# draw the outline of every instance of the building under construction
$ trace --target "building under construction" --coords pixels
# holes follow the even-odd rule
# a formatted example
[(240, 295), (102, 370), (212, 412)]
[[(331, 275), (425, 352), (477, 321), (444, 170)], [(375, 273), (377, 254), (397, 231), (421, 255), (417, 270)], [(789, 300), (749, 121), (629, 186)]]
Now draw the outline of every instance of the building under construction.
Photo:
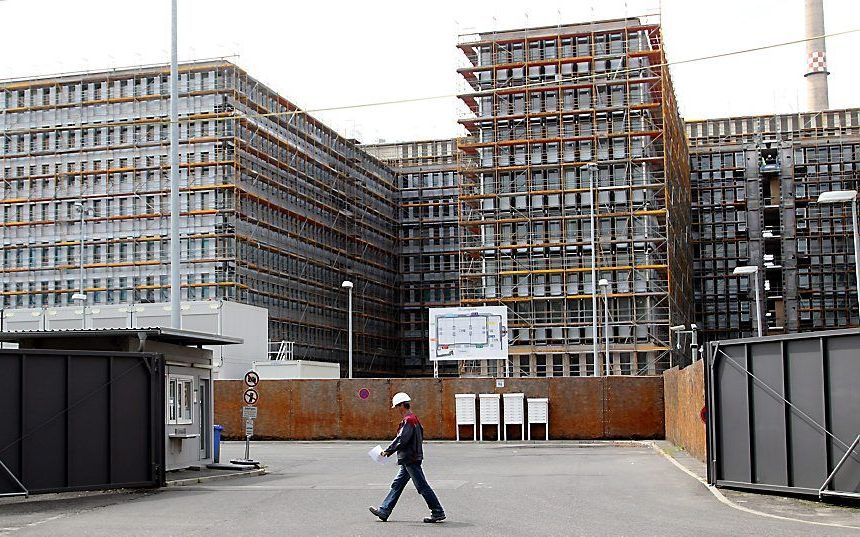
[[(186, 63), (180, 67), (180, 112), (182, 300), (223, 298), (268, 308), (272, 339), (295, 341), (294, 357), (346, 362), (347, 353), (347, 294), (340, 284), (347, 279), (355, 282), (355, 370), (363, 375), (398, 371), (396, 178), (387, 167), (228, 61)], [(38, 308), (71, 304), (72, 294), (85, 291), (88, 304), (168, 302), (169, 190), (168, 140), (169, 68), (159, 66), (0, 82), (0, 171), (2, 175), (2, 305), (6, 308)], [(85, 274), (82, 286), (78, 276), (82, 254)]]
[[(818, 196), (825, 192), (860, 188), (860, 108), (792, 114), (714, 119), (686, 122), (690, 148), (695, 265), (696, 316), (710, 341), (757, 335), (759, 318), (765, 335), (860, 325), (854, 261), (851, 206), (847, 204), (818, 204)], [(756, 311), (755, 275), (732, 275), (737, 266), (754, 267), (758, 272), (760, 310)]]
[[(362, 146), (366, 151), (392, 167), (398, 177), (400, 214), (400, 248), (401, 354), (404, 360), (404, 374), (432, 374), (434, 365), (429, 362), (428, 333), (428, 308), (457, 306), (459, 302), (459, 247), (458, 210), (459, 176), (457, 172), (456, 141), (451, 139)], [(450, 370), (452, 364), (442, 363), (440, 374), (457, 373)]]
[[(688, 323), (692, 318), (692, 260), (689, 247), (690, 198), (688, 153), (664, 52), (660, 27), (633, 17), (589, 23), (486, 33), (462, 36), (458, 45), (468, 63), (459, 70), (469, 87), (459, 96), (470, 113), (460, 122), (470, 133), (459, 143), (461, 256), (460, 287), (462, 305), (505, 305), (509, 308), (510, 354), (513, 375), (655, 374), (679, 361), (670, 344), (670, 326)], [(474, 374), (497, 374), (500, 366), (494, 363), (475, 364)], [(610, 364), (600, 355), (596, 372), (594, 351), (602, 353), (608, 335)], [(603, 328), (607, 308), (609, 331)]]

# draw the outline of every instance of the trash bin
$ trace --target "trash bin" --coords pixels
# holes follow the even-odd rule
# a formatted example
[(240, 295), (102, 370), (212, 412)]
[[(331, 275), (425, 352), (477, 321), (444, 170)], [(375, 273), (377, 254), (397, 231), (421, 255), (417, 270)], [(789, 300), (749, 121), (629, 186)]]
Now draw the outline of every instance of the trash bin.
[(214, 445), (214, 455), (213, 459), (215, 463), (220, 463), (220, 447), (221, 433), (224, 427), (220, 425), (214, 425), (213, 443)]

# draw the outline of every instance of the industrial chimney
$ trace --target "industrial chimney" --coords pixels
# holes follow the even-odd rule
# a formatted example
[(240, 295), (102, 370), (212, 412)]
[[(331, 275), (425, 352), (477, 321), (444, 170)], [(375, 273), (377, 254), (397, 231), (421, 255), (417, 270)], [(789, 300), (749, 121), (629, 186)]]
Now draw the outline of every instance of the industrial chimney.
[(824, 33), (824, 19), (823, 0), (805, 0), (805, 13), (808, 69), (806, 74), (807, 86), (808, 112), (818, 112), (829, 108), (828, 86), (827, 77), (830, 73), (827, 69), (825, 44)]

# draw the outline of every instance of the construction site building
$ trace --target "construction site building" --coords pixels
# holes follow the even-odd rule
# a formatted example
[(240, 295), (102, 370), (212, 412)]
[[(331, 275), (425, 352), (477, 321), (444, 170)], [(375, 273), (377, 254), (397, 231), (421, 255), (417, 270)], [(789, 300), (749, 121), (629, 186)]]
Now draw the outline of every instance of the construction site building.
[[(459, 176), (457, 172), (456, 140), (445, 139), (398, 143), (385, 143), (362, 146), (367, 152), (389, 165), (397, 175), (399, 188), (399, 206), (401, 330), (401, 353), (404, 359), (404, 375), (426, 375), (434, 373), (433, 364), (429, 361), (428, 332), (428, 308), (459, 306), (459, 259), (460, 251), (458, 221)], [(456, 364), (439, 363), (439, 375), (457, 374)]]
[[(462, 306), (505, 305), (509, 308), (511, 374), (515, 375), (558, 376), (656, 374), (682, 360), (671, 346), (670, 327), (692, 321), (692, 261), (690, 245), (690, 196), (688, 151), (663, 48), (660, 26), (635, 17), (588, 23), (463, 35), (457, 43), (467, 62), (459, 71), (468, 85), (459, 97), (469, 113), (459, 121), (469, 133), (459, 144), (461, 257), (460, 286)], [(502, 362), (475, 363), (467, 374), (501, 374)], [(604, 362), (606, 335), (609, 340), (610, 364)], [(599, 336), (597, 363), (594, 354), (594, 336)], [(607, 302), (609, 331), (603, 330)]]
[[(806, 113), (712, 119), (685, 122), (690, 146), (691, 183), (693, 191), (693, 231), (695, 254), (695, 313), (708, 340), (757, 336), (757, 322), (760, 317), (765, 335), (859, 326), (851, 204), (818, 204), (818, 195), (829, 191), (856, 190), (860, 185), (860, 108)], [(761, 309), (756, 312), (755, 275), (732, 275), (737, 266), (757, 267)]]
[[(395, 176), (390, 169), (228, 61), (181, 64), (179, 78), (182, 287), (182, 301), (225, 299), (267, 308), (272, 339), (295, 342), (294, 358), (347, 362), (347, 293), (340, 285), (345, 279), (354, 282), (354, 357), (357, 375), (389, 374), (398, 370), (397, 217)], [(2, 82), (0, 86), (0, 171), (2, 175), (2, 307), (44, 308), (72, 304), (72, 294), (85, 291), (87, 308), (97, 304), (169, 303), (169, 187), (168, 140), (169, 70), (165, 65)], [(85, 274), (82, 287), (78, 275), (82, 254)]]

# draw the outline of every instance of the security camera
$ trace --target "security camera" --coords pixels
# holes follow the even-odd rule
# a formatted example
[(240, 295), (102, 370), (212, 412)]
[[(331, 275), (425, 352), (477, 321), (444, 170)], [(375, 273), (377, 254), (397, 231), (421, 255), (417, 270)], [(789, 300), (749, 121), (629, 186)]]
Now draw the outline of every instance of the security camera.
[(694, 330), (698, 329), (697, 328), (697, 325), (694, 323), (691, 324), (691, 329)]

